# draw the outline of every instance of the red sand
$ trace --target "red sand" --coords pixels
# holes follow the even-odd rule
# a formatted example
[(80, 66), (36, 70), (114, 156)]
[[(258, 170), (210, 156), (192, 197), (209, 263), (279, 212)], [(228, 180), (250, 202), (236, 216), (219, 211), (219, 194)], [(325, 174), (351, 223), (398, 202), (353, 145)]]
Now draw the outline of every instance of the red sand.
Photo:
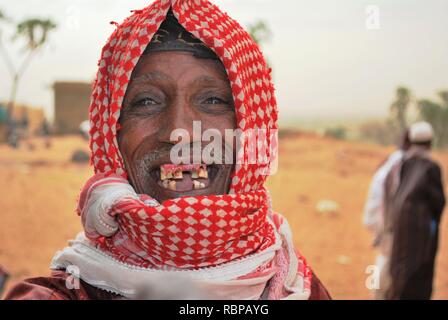
[[(334, 141), (306, 135), (281, 139), (279, 172), (269, 179), (268, 186), (271, 192), (275, 209), (286, 216), (294, 232), (294, 241), (335, 299), (368, 299), (372, 295), (365, 286), (367, 265), (373, 264), (375, 253), (370, 246), (371, 236), (360, 224), (365, 197), (371, 177), (376, 167), (392, 149), (358, 143)], [(31, 152), (24, 146), (17, 151), (0, 144), (0, 191), (3, 196), (0, 200), (1, 217), (0, 238), (0, 265), (8, 269), (11, 275), (7, 288), (24, 278), (49, 274), (48, 266), (54, 253), (65, 246), (68, 240), (74, 237), (81, 228), (78, 218), (74, 211), (78, 192), (92, 171), (88, 165), (78, 165), (70, 162), (72, 151), (79, 148), (87, 151), (87, 143), (76, 136), (53, 139), (53, 149), (45, 149), (41, 140), (35, 140), (36, 150)], [(437, 263), (434, 299), (448, 299), (448, 274), (441, 272), (448, 269), (448, 221), (445, 216), (441, 230), (441, 242)], [(340, 205), (340, 213), (332, 216), (317, 213), (315, 208), (318, 201), (324, 199), (333, 200)], [(448, 153), (436, 153), (436, 158), (444, 165), (445, 181), (448, 181)]]

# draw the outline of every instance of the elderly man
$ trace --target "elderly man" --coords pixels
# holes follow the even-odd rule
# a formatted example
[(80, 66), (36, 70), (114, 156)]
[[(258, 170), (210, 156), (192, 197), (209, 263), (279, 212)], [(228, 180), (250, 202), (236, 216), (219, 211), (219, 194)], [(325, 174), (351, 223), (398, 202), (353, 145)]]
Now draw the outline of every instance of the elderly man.
[[(269, 196), (263, 185), (268, 172), (276, 142), (269, 133), (277, 128), (277, 109), (269, 70), (258, 47), (240, 25), (206, 0), (157, 0), (147, 8), (137, 11), (115, 30), (103, 50), (90, 108), (90, 143), (95, 174), (87, 183), (80, 195), (78, 209), (85, 231), (55, 256), (51, 265), (54, 271), (52, 277), (26, 280), (11, 291), (8, 299), (86, 299), (147, 298), (155, 279), (169, 279), (178, 275), (187, 281), (193, 281), (203, 296), (226, 299), (328, 299), (329, 295), (299, 253), (293, 249), (291, 231), (285, 219), (271, 209)], [(200, 124), (200, 137), (213, 130), (215, 139), (222, 136), (224, 146), (233, 146), (221, 155), (225, 162), (196, 159), (195, 145), (206, 150), (208, 145), (195, 133), (195, 122)], [(266, 141), (254, 145), (269, 150), (261, 161), (249, 161), (250, 146), (246, 143), (238, 144), (242, 136), (225, 139), (228, 130), (250, 135), (251, 130), (267, 130)], [(175, 149), (179, 146), (193, 146), (192, 154), (183, 152), (177, 159)], [(216, 149), (208, 155), (215, 159), (220, 150)], [(178, 291), (186, 287), (185, 281), (180, 281)]]
[(441, 170), (438, 164), (433, 161), (430, 154), (431, 143), (433, 136), (433, 131), (431, 125), (425, 122), (419, 122), (411, 126), (409, 133), (411, 146), (404, 156), (402, 161), (393, 167), (386, 180), (386, 198), (385, 233), (390, 236), (389, 250), (390, 254), (390, 264), (388, 269), (390, 276), (390, 284), (386, 292), (386, 299), (431, 299), (435, 260), (438, 244), (438, 229), (445, 202)]
[(384, 244), (390, 239), (383, 239), (384, 233), (384, 213), (385, 207), (384, 203), (385, 195), (385, 182), (388, 175), (392, 168), (401, 162), (406, 152), (410, 147), (409, 134), (409, 129), (403, 133), (399, 148), (390, 155), (380, 166), (373, 176), (369, 190), (364, 210), (363, 223), (373, 234), (373, 246), (379, 249), (375, 264), (379, 268), (381, 276), (379, 288), (375, 288), (374, 295), (375, 299), (380, 300), (384, 299), (390, 281), (388, 272), (383, 272), (384, 267), (388, 265), (390, 250), (385, 250), (388, 246)]

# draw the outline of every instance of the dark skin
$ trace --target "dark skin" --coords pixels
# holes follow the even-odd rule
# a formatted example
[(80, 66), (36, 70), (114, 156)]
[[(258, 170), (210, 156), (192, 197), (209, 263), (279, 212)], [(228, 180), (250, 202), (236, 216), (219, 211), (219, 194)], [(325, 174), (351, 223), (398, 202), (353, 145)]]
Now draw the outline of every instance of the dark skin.
[[(131, 184), (138, 194), (147, 194), (161, 202), (165, 200), (189, 195), (193, 196), (215, 194), (226, 194), (229, 189), (233, 164), (215, 164), (208, 166), (209, 177), (204, 189), (179, 191), (166, 189), (160, 185), (160, 165), (172, 163), (169, 150), (177, 143), (185, 143), (186, 139), (171, 142), (170, 137), (172, 130), (181, 128), (188, 131), (191, 143), (200, 143), (203, 147), (209, 142), (193, 141), (193, 121), (201, 121), (201, 131), (213, 128), (219, 131), (224, 138), (225, 129), (236, 129), (236, 121), (231, 87), (224, 68), (219, 61), (210, 59), (201, 59), (194, 57), (192, 53), (168, 51), (150, 53), (142, 56), (134, 70), (124, 98), (120, 121), (121, 128), (118, 134), (119, 146)], [(188, 161), (193, 162), (191, 157)]]

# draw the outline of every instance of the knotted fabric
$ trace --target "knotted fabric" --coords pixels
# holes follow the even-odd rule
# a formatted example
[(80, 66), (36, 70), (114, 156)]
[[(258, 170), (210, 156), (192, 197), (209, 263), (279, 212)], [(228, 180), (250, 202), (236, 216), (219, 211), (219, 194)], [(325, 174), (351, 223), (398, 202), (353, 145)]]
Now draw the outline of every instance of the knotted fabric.
[(81, 215), (87, 237), (97, 242), (103, 250), (110, 252), (121, 261), (146, 267), (169, 268), (195, 268), (212, 266), (237, 259), (256, 252), (260, 252), (273, 245), (275, 241), (274, 229), (267, 216), (269, 210), (266, 191), (262, 189), (241, 194), (214, 195), (178, 198), (164, 201), (162, 205), (147, 195), (137, 195), (126, 179), (116, 175), (97, 174), (87, 182), (80, 196), (78, 211)]

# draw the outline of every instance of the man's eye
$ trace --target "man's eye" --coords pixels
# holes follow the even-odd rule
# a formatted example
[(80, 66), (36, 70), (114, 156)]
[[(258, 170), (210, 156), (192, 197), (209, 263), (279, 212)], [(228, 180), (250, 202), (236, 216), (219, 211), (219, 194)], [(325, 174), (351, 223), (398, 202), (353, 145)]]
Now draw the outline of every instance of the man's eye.
[(215, 104), (213, 105), (222, 104), (228, 104), (228, 102), (224, 100), (217, 97), (209, 97), (211, 98), (207, 98), (204, 102), (206, 104)]
[(144, 98), (139, 100), (134, 103), (133, 102), (133, 106), (142, 107), (150, 106), (159, 104), (158, 103), (158, 102), (151, 98)]

